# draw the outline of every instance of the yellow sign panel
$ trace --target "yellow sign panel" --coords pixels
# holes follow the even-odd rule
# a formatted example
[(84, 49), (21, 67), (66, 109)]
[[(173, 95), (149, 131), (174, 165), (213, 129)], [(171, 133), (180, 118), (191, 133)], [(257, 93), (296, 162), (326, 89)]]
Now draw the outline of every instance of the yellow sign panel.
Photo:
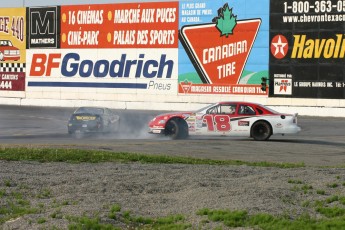
[(26, 8), (0, 8), (0, 62), (17, 63), (26, 63)]
[(94, 116), (76, 116), (76, 119), (79, 120), (94, 120), (97, 118)]

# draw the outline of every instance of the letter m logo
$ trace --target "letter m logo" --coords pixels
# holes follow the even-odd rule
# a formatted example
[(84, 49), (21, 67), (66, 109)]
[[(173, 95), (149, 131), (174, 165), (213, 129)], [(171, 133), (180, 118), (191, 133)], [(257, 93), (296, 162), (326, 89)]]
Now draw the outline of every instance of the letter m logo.
[(50, 35), (55, 33), (55, 23), (56, 13), (55, 11), (51, 11), (41, 12), (37, 11), (35, 12), (31, 12), (31, 19), (32, 24), (31, 29), (31, 34), (50, 34)]
[(60, 6), (53, 6), (51, 7), (30, 7), (26, 8), (27, 14), (27, 29), (28, 33), (27, 42), (27, 49), (34, 48), (60, 48)]

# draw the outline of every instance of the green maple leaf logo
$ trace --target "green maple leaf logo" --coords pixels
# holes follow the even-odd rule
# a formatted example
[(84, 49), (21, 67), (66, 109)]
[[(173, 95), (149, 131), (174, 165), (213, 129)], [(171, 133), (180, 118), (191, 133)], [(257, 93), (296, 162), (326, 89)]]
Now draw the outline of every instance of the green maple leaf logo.
[(227, 38), (229, 34), (233, 34), (233, 30), (235, 27), (237, 23), (237, 16), (233, 15), (232, 12), (232, 8), (230, 9), (227, 3), (223, 7), (218, 10), (218, 16), (216, 19), (216, 25), (217, 29), (221, 32), (221, 36), (226, 35)]

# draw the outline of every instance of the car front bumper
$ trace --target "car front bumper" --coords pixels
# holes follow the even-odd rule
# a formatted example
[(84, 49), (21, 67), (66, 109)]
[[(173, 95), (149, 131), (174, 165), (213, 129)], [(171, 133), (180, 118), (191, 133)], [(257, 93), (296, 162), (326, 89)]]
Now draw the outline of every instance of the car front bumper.
[(70, 133), (81, 132), (85, 133), (90, 132), (102, 132), (103, 130), (101, 125), (96, 123), (92, 123), (88, 122), (89, 123), (69, 123), (68, 126), (68, 132)]
[(164, 128), (150, 128), (148, 132), (148, 133), (153, 134), (164, 134)]

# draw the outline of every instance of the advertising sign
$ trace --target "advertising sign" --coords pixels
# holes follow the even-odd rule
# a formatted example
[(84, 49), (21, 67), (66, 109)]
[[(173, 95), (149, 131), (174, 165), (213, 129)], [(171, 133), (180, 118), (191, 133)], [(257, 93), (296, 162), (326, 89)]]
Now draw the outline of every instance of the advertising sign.
[(60, 6), (52, 6), (50, 7), (27, 7), (27, 29), (28, 33), (27, 42), (27, 49), (36, 48), (59, 48), (60, 46), (59, 36), (60, 36)]
[(113, 93), (135, 93), (139, 90), (144, 93), (148, 92), (156, 94), (176, 94), (177, 89), (178, 39), (178, 2), (156, 2), (154, 3), (138, 3), (61, 6), (61, 24), (60, 49), (30, 49), (27, 54), (28, 60), (28, 87), (45, 88), (57, 87), (70, 88), (92, 88)]
[(177, 48), (178, 35), (177, 31), (178, 25), (178, 2), (161, 2), (151, 3), (147, 3), (132, 3), (114, 4), (92, 5), (66, 6), (62, 6), (61, 11), (61, 47), (64, 48)]
[[(267, 16), (268, 8), (268, 1), (262, 1), (259, 6), (255, 1), (248, 0), (244, 3), (242, 1), (227, 3), (223, 1), (180, 1), (180, 29), (179, 36), (180, 40), (179, 65), (179, 93), (188, 94), (227, 94), (232, 95), (236, 94), (249, 95), (267, 95), (267, 92), (261, 90), (261, 77), (268, 77), (268, 54), (265, 53), (265, 43), (268, 39), (268, 20)], [(248, 5), (257, 5), (256, 10), (247, 8)]]
[(270, 91), (270, 96), (302, 98), (318, 98), (341, 99), (345, 99), (345, 40), (344, 36), (345, 6), (345, 2), (341, 0), (317, 1), (290, 1), (276, 0), (270, 2), (270, 68), (270, 87), (274, 89)]
[(25, 45), (26, 36), (25, 25), (25, 8), (2, 8), (0, 11), (0, 91), (25, 91), (25, 68), (26, 64)]

